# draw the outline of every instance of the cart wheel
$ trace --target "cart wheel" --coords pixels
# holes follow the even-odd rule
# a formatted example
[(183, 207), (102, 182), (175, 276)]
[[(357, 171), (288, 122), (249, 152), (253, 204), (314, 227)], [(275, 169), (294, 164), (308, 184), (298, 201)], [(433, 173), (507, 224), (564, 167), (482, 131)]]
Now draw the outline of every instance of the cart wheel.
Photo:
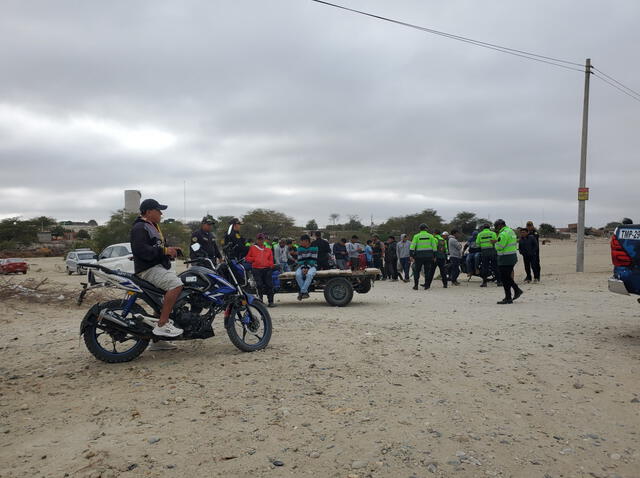
[(324, 296), (327, 303), (333, 306), (343, 307), (349, 304), (353, 297), (354, 290), (351, 282), (344, 278), (334, 278), (329, 280), (324, 287)]
[(372, 284), (371, 279), (367, 278), (365, 279), (364, 279), (354, 288), (356, 292), (362, 294), (367, 293), (371, 290)]

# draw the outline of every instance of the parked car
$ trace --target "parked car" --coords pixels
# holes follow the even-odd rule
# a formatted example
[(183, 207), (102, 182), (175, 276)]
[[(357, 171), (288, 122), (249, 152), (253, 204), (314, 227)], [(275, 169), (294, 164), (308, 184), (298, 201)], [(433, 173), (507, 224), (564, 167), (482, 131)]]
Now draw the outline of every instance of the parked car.
[(97, 260), (97, 254), (90, 249), (78, 249), (68, 252), (65, 262), (66, 264), (66, 270), (69, 275), (73, 273), (86, 274), (87, 268), (82, 266), (85, 264), (94, 264)]
[(614, 267), (613, 275), (608, 282), (608, 287), (611, 292), (623, 294), (627, 295), (631, 294), (640, 295), (640, 224), (621, 225), (615, 229), (610, 242), (612, 262)]
[[(97, 258), (97, 264), (116, 270), (120, 270), (125, 272), (134, 273), (134, 266), (130, 243), (119, 243), (108, 246), (100, 252)], [(88, 272), (88, 282), (93, 283), (98, 282), (90, 269)]]
[(5, 259), (0, 259), (0, 274), (19, 273), (26, 274), (28, 270), (28, 266), (27, 262), (23, 259), (15, 258), (9, 258)]
[[(132, 252), (130, 243), (119, 243), (107, 247), (98, 255), (97, 264), (107, 267), (114, 270), (120, 270), (125, 272), (134, 273), (134, 265)], [(90, 269), (89, 273), (89, 283), (96, 282)], [(175, 270), (175, 261), (171, 261), (171, 266), (172, 270)]]

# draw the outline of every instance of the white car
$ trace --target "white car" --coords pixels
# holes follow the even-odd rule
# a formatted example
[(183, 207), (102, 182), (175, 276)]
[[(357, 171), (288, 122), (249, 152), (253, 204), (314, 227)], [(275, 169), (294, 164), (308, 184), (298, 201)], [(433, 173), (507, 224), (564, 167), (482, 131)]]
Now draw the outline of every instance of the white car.
[(70, 251), (67, 256), (65, 261), (66, 267), (66, 272), (70, 275), (74, 273), (82, 274), (86, 273), (87, 268), (82, 266), (85, 264), (95, 264), (97, 256), (91, 249), (77, 249), (76, 250)]
[[(113, 270), (119, 270), (130, 273), (134, 273), (134, 265), (133, 256), (130, 243), (121, 243), (107, 246), (98, 256), (97, 264)], [(171, 270), (175, 271), (175, 261), (171, 261)], [(92, 283), (97, 278), (93, 277), (89, 277), (89, 283)], [(89, 271), (90, 276), (94, 275)]]
[(97, 264), (115, 270), (120, 270), (125, 272), (134, 273), (134, 265), (132, 252), (130, 243), (121, 243), (107, 246), (98, 256)]

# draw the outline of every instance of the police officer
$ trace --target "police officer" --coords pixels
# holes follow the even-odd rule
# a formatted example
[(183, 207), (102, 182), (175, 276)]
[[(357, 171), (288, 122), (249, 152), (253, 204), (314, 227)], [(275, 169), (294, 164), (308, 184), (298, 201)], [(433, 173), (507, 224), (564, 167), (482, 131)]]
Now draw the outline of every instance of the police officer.
[[(435, 264), (433, 268), (434, 274), (436, 266), (438, 267), (443, 285), (444, 289), (448, 287), (448, 283), (446, 267), (446, 263), (448, 251), (448, 246), (447, 241), (441, 234), (439, 230), (434, 230), (434, 237), (437, 243), (435, 254)], [(446, 232), (442, 234), (449, 235)]]
[[(494, 244), (497, 239), (497, 235), (490, 228), (490, 224), (485, 224), (476, 237), (476, 245), (479, 246), (481, 255), (481, 276), (483, 280), (481, 287), (487, 287), (487, 280), (491, 272), (496, 272), (496, 252)], [(496, 277), (498, 282), (501, 280)]]
[(414, 290), (418, 290), (418, 287), (421, 270), (424, 266), (425, 282), (423, 286), (425, 290), (429, 289), (432, 281), (435, 256), (435, 252), (437, 248), (436, 238), (427, 231), (427, 225), (423, 223), (419, 225), (420, 232), (414, 235), (410, 247), (410, 259), (414, 266)]
[(229, 223), (229, 227), (225, 235), (224, 242), (225, 247), (230, 258), (238, 260), (243, 259), (246, 255), (249, 248), (245, 244), (247, 240), (240, 235), (240, 227), (243, 223), (237, 218), (233, 218)]
[[(513, 273), (514, 267), (517, 262), (518, 240), (514, 231), (506, 226), (505, 220), (499, 219), (494, 223), (495, 230), (498, 231), (497, 240), (493, 240), (497, 254), (497, 259), (499, 275), (506, 295), (502, 301), (497, 302), (497, 304), (510, 304), (522, 295), (523, 291), (518, 287), (513, 278)], [(515, 292), (512, 298), (511, 289)]]
[(197, 252), (191, 249), (190, 256), (191, 259), (200, 258), (209, 258), (215, 266), (216, 260), (222, 258), (216, 242), (216, 238), (212, 232), (213, 228), (216, 223), (212, 216), (208, 215), (202, 218), (200, 229), (193, 233), (191, 239), (191, 244), (200, 244), (200, 248)]

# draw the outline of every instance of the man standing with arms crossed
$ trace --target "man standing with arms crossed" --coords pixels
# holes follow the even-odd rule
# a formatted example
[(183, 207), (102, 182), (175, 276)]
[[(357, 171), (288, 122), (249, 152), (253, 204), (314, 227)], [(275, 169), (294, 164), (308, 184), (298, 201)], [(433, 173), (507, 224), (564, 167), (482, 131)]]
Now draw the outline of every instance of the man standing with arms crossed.
[(431, 282), (433, 275), (432, 270), (434, 266), (435, 256), (435, 252), (437, 245), (435, 238), (427, 230), (427, 225), (423, 223), (419, 225), (420, 232), (413, 236), (410, 248), (411, 261), (414, 265), (414, 290), (418, 290), (418, 287), (421, 269), (424, 267), (425, 280), (424, 289), (426, 290), (430, 288)]

